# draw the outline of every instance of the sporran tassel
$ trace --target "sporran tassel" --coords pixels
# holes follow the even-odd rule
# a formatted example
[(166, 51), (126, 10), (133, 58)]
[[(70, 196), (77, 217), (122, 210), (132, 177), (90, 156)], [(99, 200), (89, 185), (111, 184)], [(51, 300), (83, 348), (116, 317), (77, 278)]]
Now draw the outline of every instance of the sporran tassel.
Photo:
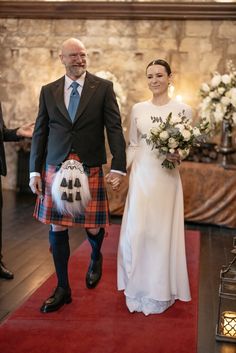
[(61, 184), (59, 184), (63, 187), (67, 187), (67, 182), (65, 178), (63, 178)]
[(69, 193), (69, 195), (67, 201), (69, 202), (73, 202), (73, 197), (72, 193)]
[(81, 184), (79, 178), (76, 178), (75, 181), (74, 186), (77, 187), (81, 187)]
[(75, 200), (77, 201), (81, 201), (81, 197), (80, 192), (77, 191), (76, 194)]
[(62, 193), (61, 200), (62, 200), (66, 201), (67, 199), (67, 193), (65, 191)]

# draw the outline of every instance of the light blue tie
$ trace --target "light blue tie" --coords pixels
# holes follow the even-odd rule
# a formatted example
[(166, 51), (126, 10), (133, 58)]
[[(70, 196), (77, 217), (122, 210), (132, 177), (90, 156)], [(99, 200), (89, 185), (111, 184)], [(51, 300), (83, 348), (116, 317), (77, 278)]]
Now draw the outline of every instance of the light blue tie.
[(70, 96), (69, 104), (68, 108), (68, 112), (70, 117), (73, 123), (76, 113), (79, 103), (80, 99), (80, 96), (77, 89), (79, 85), (76, 81), (73, 81), (71, 85), (72, 89)]

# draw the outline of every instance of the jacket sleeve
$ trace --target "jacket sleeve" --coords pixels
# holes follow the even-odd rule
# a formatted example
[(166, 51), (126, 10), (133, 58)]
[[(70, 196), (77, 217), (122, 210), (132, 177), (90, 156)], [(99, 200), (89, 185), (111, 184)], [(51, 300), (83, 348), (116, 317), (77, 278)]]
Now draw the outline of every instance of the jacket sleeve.
[(5, 124), (3, 117), (1, 105), (0, 103), (0, 122), (2, 134), (2, 137), (4, 142), (11, 141), (19, 141), (21, 138), (16, 134), (17, 128), (15, 129), (8, 129)]
[(123, 135), (123, 131), (121, 123), (121, 118), (119, 109), (115, 94), (113, 88), (113, 83), (109, 82), (106, 93), (104, 109), (104, 118), (106, 129), (109, 146), (112, 156), (111, 169), (116, 170), (122, 171), (122, 172), (126, 173), (126, 155), (125, 151), (126, 145), (125, 140)]
[(36, 172), (41, 173), (45, 159), (49, 129), (48, 124), (49, 120), (47, 111), (44, 98), (44, 90), (42, 87), (39, 100), (39, 107), (38, 114), (36, 119), (34, 131), (32, 139), (31, 149), (30, 156), (30, 172)]

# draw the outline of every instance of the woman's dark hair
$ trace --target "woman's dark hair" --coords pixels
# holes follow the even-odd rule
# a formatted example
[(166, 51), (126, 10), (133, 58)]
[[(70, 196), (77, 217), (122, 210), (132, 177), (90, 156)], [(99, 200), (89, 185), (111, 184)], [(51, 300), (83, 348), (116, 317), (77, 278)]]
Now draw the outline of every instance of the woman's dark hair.
[(171, 69), (169, 65), (166, 61), (161, 59), (156, 59), (158, 60), (155, 60), (149, 63), (146, 68), (146, 73), (148, 68), (149, 67), (153, 65), (160, 65), (164, 67), (165, 67), (165, 69), (169, 77), (171, 74)]

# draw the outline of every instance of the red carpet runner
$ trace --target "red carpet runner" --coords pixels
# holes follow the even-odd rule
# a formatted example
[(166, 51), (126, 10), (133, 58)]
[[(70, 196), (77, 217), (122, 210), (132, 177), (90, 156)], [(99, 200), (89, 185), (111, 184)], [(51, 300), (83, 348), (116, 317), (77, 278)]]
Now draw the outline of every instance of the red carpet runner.
[(186, 242), (192, 301), (187, 303), (177, 301), (174, 306), (161, 315), (151, 315), (147, 317), (140, 313), (131, 314), (127, 311), (123, 293), (116, 290), (116, 254), (120, 225), (114, 225), (110, 227), (108, 236), (105, 240), (103, 248), (104, 260), (104, 275), (98, 287), (93, 290), (86, 289), (84, 279), (88, 264), (90, 250), (87, 241), (78, 249), (71, 258), (70, 265), (70, 274), (73, 297), (73, 303), (63, 306), (58, 312), (47, 314), (41, 314), (38, 309), (43, 301), (50, 293), (55, 284), (54, 274), (0, 327), (0, 353), (7, 353), (196, 353), (197, 337), (197, 329), (199, 254), (200, 237), (198, 232), (186, 231)]

